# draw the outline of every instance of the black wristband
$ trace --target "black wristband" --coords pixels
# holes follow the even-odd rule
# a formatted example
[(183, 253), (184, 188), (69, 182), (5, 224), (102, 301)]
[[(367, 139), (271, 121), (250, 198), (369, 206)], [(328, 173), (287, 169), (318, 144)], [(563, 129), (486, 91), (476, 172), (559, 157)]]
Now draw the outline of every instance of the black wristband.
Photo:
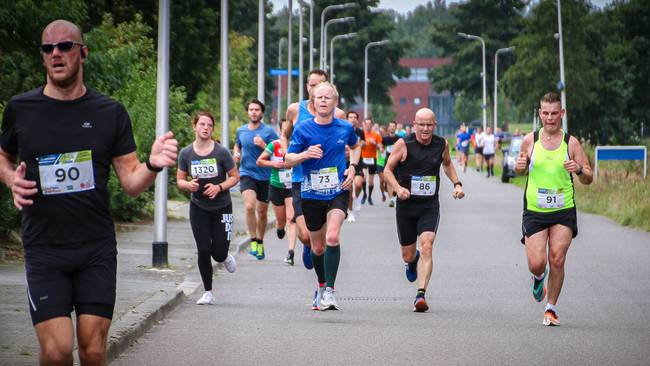
[(356, 168), (360, 165), (357, 163), (350, 163), (350, 166), (354, 166)]
[(458, 185), (462, 186), (461, 187), (463, 186), (461, 182), (459, 181), (455, 182), (454, 183), (454, 188)]
[(146, 163), (145, 163), (148, 170), (149, 170), (156, 173), (160, 172), (164, 169), (161, 167), (157, 168), (151, 165), (149, 158), (147, 158)]
[(218, 184), (218, 186), (220, 189), (219, 193), (220, 192), (224, 191), (223, 190), (223, 186), (222, 188), (221, 184)]

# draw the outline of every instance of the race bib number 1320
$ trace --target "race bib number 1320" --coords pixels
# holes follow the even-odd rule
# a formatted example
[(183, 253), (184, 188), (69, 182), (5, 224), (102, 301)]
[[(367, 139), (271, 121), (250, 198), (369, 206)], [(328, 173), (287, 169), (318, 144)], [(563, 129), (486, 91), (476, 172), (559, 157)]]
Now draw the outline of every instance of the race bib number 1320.
[(91, 150), (84, 150), (82, 151), (58, 154), (51, 154), (38, 157), (39, 173), (42, 192), (45, 195), (64, 194), (90, 190), (95, 188), (94, 175)]

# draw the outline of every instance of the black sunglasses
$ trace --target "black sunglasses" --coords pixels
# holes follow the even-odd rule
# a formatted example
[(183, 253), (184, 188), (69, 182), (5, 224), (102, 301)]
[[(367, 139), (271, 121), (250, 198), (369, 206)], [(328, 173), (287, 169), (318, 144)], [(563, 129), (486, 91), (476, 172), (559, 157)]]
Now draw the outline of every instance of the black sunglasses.
[(54, 50), (54, 48), (58, 48), (61, 52), (67, 52), (71, 50), (75, 45), (79, 45), (83, 47), (84, 45), (81, 43), (76, 42), (72, 41), (64, 41), (54, 44), (42, 44), (41, 43), (40, 48), (43, 53), (48, 54), (52, 53)]

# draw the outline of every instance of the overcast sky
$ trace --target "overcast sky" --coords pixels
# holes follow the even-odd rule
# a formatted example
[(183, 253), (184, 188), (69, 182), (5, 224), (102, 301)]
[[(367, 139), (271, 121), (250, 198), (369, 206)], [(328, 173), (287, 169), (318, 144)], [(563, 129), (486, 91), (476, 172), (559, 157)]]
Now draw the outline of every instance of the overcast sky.
[[(395, 10), (401, 13), (405, 13), (412, 10), (416, 7), (421, 4), (426, 4), (430, 0), (412, 0), (408, 1), (402, 0), (381, 0), (379, 8), (390, 8)], [(281, 9), (283, 7), (287, 6), (289, 0), (272, 0), (275, 10)], [(601, 7), (608, 3), (612, 0), (592, 0), (593, 4)], [(457, 2), (457, 0), (448, 0), (447, 3)], [(294, 9), (297, 5), (297, 1), (293, 1)], [(342, 0), (341, 3), (346, 2)]]

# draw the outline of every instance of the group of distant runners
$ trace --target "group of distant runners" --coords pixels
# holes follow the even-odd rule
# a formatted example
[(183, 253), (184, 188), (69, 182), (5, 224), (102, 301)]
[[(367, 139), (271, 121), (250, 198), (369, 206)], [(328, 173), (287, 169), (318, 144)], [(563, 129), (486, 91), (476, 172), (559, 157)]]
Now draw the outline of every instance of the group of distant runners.
[[(237, 130), (233, 154), (212, 138), (215, 122), (211, 114), (199, 111), (191, 120), (196, 139), (180, 151), (171, 131), (155, 139), (145, 163), (138, 160), (129, 114), (121, 104), (84, 85), (83, 67), (89, 53), (78, 26), (60, 19), (49, 24), (42, 33), (40, 51), (47, 78), (44, 86), (12, 98), (5, 107), (0, 138), (0, 178), (11, 190), (16, 208), (22, 211), (22, 238), (24, 243), (28, 306), (41, 350), (39, 358), (42, 364), (72, 364), (74, 334), (71, 313), (75, 311), (79, 354), (81, 364), (105, 364), (107, 337), (116, 297), (116, 236), (109, 209), (109, 169), (112, 164), (123, 191), (135, 197), (152, 185), (158, 171), (177, 165), (177, 188), (191, 193), (190, 222), (197, 246), (199, 268), (205, 291), (196, 304), (213, 304), (211, 259), (223, 263), (230, 273), (236, 270), (235, 258), (228, 254), (232, 233), (233, 216), (244, 214), (251, 242), (251, 254), (262, 261), (267, 254), (264, 244), (269, 199), (275, 211), (277, 237), (288, 236), (289, 247), (286, 262), (293, 265), (296, 240), (303, 243), (302, 261), (307, 268), (315, 271), (317, 285), (311, 302), (314, 310), (340, 309), (334, 288), (340, 262), (340, 230), (356, 199), (373, 205), (374, 174), (384, 174), (380, 184), (395, 206), (397, 234), (408, 282), (417, 282), (414, 311), (423, 312), (429, 308), (425, 296), (432, 269), (432, 250), (440, 219), (439, 199), (441, 168), (452, 183), (452, 198), (461, 199), (466, 195), (453, 165), (447, 140), (434, 134), (437, 120), (433, 111), (425, 107), (417, 111), (409, 132), (390, 122), (383, 137), (373, 130), (373, 120), (367, 117), (360, 128), (358, 114), (337, 109), (340, 94), (321, 69), (310, 71), (307, 84), (309, 99), (290, 105), (279, 134), (263, 121), (265, 105), (256, 99), (246, 104), (249, 121)], [(548, 92), (540, 101), (541, 130), (525, 135), (516, 163), (515, 172), (528, 175), (524, 198), (522, 231), (535, 301), (548, 299), (543, 319), (544, 325), (559, 325), (556, 306), (564, 278), (564, 261), (572, 239), (577, 235), (574, 178), (587, 185), (592, 181), (592, 169), (579, 141), (560, 129), (563, 112), (558, 94)], [(246, 212), (233, 212), (229, 190), (239, 184)], [(491, 130), (482, 139), (485, 158), (494, 151), (486, 149)], [(466, 152), (465, 135), (460, 148)]]

